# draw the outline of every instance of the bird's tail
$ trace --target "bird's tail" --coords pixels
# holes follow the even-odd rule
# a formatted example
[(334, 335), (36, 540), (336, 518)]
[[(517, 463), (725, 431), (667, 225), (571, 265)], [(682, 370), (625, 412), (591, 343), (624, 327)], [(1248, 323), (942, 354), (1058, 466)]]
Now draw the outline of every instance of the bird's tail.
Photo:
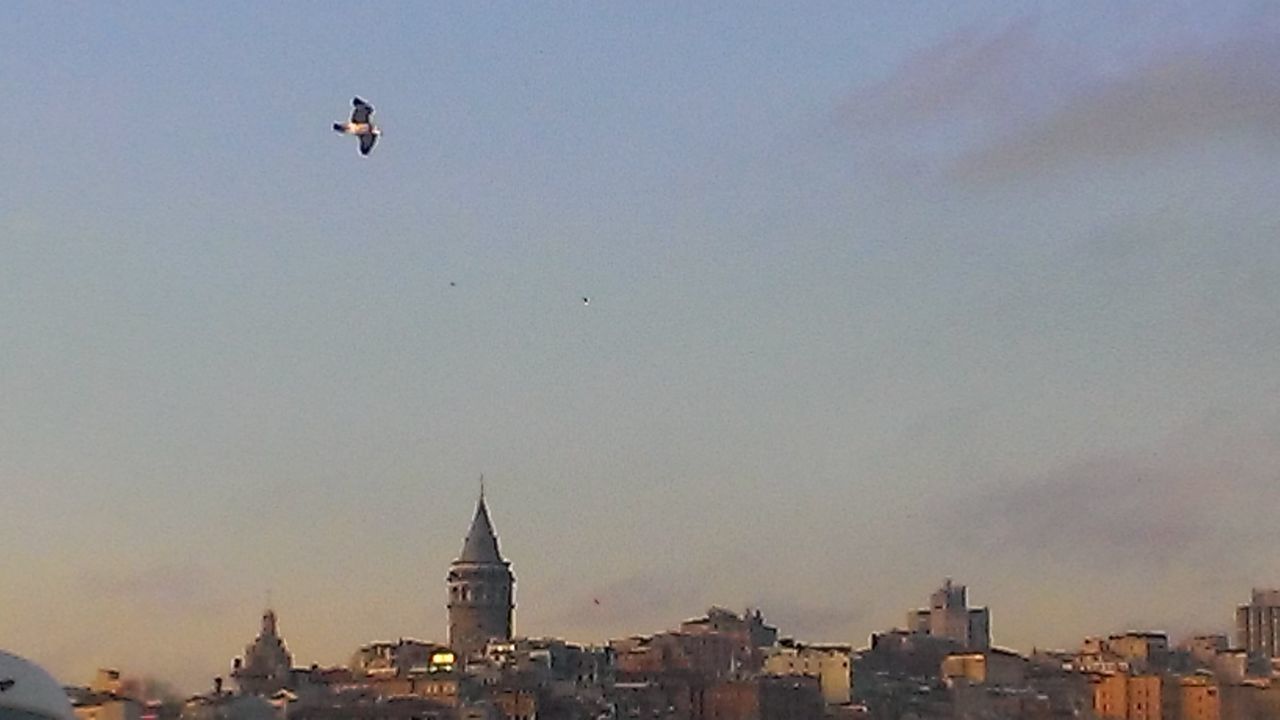
[(345, 126), (340, 123), (333, 123), (332, 127), (334, 131), (339, 132), (345, 132)]

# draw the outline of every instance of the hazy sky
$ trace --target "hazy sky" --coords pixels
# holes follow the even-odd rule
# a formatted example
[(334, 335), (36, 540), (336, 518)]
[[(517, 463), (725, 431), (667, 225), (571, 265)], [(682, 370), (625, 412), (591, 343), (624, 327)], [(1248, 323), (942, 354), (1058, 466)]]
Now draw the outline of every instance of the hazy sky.
[[(400, 637), (445, 639), (445, 569), (460, 548), (484, 472), (495, 524), (517, 576), (517, 631), (589, 641), (667, 628), (711, 605), (758, 605), (787, 635), (862, 644), (870, 632), (895, 626), (948, 575), (969, 585), (974, 603), (991, 605), (996, 642), (1026, 650), (1126, 628), (1224, 631), (1252, 585), (1280, 585), (1275, 516), (1280, 490), (1280, 17), (1276, 3), (954, 2), (734, 3), (385, 3), (354, 11), (335, 3), (23, 3), (8, 6), (0, 30), (0, 83), (9, 106), (0, 187), (0, 644), (80, 683), (101, 663), (199, 689), (253, 638), (268, 591), (298, 664), (344, 662), (362, 642)], [(370, 159), (330, 130), (357, 93), (375, 105), (385, 134)]]

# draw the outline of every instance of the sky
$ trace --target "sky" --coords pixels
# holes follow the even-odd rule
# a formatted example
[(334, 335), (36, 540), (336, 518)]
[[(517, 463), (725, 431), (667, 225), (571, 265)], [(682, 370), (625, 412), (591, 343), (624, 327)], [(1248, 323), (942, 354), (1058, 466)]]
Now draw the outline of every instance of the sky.
[[(996, 643), (1014, 648), (1074, 647), (1082, 636), (1131, 629), (1224, 633), (1252, 587), (1280, 586), (1274, 516), (1280, 484), (1280, 9), (1270, 2), (868, 2), (376, 3), (358, 10), (336, 3), (17, 3), (0, 26), (0, 81), (11, 106), (0, 172), (0, 639), (73, 684), (104, 664), (197, 691), (231, 668), (269, 602), (298, 664), (340, 664), (373, 639), (445, 640), (445, 570), (461, 548), (483, 473), (492, 518), (517, 578), (517, 633), (591, 641), (670, 628), (712, 606), (757, 607), (788, 636), (863, 645), (871, 632), (898, 626), (948, 576), (991, 610)], [(368, 159), (329, 126), (346, 118), (353, 94), (374, 103), (384, 135)]]

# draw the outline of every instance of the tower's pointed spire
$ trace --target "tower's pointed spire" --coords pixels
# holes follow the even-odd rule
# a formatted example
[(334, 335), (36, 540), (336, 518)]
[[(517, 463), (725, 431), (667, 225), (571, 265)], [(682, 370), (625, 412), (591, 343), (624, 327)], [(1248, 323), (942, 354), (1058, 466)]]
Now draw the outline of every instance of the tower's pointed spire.
[(474, 518), (465, 540), (462, 552), (458, 559), (459, 562), (480, 563), (503, 563), (498, 546), (498, 541), (488, 513), (484, 495), (483, 475), (481, 476), (479, 497)]
[(277, 627), (277, 619), (274, 610), (269, 607), (263, 613), (261, 624), (261, 637), (273, 637), (278, 634)]

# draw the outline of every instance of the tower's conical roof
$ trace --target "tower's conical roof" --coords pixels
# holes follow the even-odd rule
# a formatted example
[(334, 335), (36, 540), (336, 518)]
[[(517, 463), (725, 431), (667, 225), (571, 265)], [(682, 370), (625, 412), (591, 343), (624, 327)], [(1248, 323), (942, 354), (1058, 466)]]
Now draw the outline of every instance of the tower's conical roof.
[(489, 516), (483, 495), (482, 494), (478, 502), (474, 518), (457, 562), (478, 563), (503, 563), (498, 546), (498, 541)]

